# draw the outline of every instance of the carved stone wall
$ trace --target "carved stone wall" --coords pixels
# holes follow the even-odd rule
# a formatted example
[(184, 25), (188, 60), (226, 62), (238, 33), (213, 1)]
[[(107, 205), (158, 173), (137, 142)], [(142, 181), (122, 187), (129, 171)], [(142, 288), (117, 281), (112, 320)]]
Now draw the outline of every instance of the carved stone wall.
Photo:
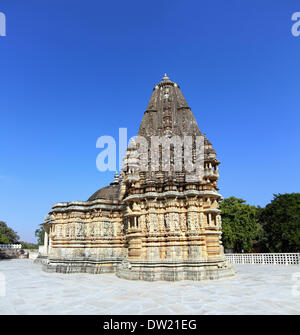
[(64, 272), (90, 272), (94, 273), (109, 272), (114, 272), (117, 265), (126, 255), (125, 240), (123, 233), (123, 218), (121, 214), (120, 207), (113, 204), (101, 203), (101, 201), (94, 201), (93, 203), (87, 202), (76, 202), (74, 207), (74, 203), (59, 204), (59, 206), (54, 206), (52, 211), (48, 216), (44, 225), (48, 232), (50, 244), (48, 270)]

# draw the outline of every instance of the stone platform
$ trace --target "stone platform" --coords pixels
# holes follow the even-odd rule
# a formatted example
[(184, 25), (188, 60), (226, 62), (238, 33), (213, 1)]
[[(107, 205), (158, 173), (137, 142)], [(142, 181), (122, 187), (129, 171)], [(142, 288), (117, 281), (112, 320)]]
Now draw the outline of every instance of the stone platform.
[(112, 274), (93, 275), (89, 274), (73, 274), (47, 273), (42, 270), (40, 265), (34, 264), (32, 260), (0, 260), (0, 274), (5, 276), (6, 286), (6, 296), (0, 296), (0, 314), (161, 314), (300, 314), (300, 296), (294, 296), (292, 288), (295, 283), (292, 277), (294, 273), (300, 273), (300, 265), (235, 265), (236, 276), (228, 279), (196, 282), (190, 281), (168, 282), (154, 282), (132, 281), (121, 279)]
[(178, 261), (150, 262), (132, 261), (129, 263), (125, 261), (120, 264), (117, 268), (116, 275), (121, 278), (126, 279), (133, 280), (156, 281), (175, 281), (190, 280), (194, 281), (209, 280), (217, 280), (232, 277), (236, 274), (234, 268), (225, 258), (221, 261), (210, 262), (204, 261)]

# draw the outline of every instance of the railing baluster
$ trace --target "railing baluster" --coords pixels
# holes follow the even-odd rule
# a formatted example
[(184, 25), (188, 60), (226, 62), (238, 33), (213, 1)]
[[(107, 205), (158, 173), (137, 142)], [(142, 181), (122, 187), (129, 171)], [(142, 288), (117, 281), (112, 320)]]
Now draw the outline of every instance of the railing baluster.
[(290, 264), (300, 264), (300, 253), (262, 253), (248, 254), (242, 253), (240, 254), (225, 254), (226, 257), (229, 262), (233, 264), (279, 264), (283, 264), (287, 265)]

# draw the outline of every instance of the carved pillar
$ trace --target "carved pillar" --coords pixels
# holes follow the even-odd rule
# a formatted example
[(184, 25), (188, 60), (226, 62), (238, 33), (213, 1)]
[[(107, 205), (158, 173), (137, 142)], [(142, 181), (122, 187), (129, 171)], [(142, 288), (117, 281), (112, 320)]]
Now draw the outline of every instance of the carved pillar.
[(208, 213), (208, 224), (211, 228), (212, 224), (211, 213)]
[(48, 238), (48, 233), (45, 229), (44, 238), (44, 251), (47, 256), (48, 254), (48, 240), (49, 236)]
[(51, 239), (52, 231), (52, 227), (50, 227), (49, 234), (49, 248), (48, 246), (49, 254), (51, 252), (52, 242), (52, 237)]
[(136, 259), (141, 257), (142, 255), (142, 233), (141, 229), (139, 225), (139, 218), (137, 215), (131, 214), (130, 215), (127, 219), (128, 221), (127, 235), (126, 235), (128, 246), (128, 255), (129, 259)]

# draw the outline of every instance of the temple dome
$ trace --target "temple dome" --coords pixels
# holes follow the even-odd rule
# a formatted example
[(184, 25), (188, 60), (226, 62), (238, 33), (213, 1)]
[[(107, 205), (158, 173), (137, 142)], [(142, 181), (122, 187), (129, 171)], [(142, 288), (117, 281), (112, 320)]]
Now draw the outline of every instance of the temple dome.
[(95, 192), (88, 200), (89, 201), (98, 200), (96, 199), (114, 200), (118, 200), (119, 196), (120, 187), (119, 184), (114, 184), (116, 185), (110, 185), (102, 188)]
[(95, 192), (88, 200), (89, 201), (98, 200), (96, 199), (114, 200), (118, 200), (119, 196), (120, 189), (119, 176), (117, 172), (114, 177), (114, 180), (109, 184), (111, 185), (102, 188)]

